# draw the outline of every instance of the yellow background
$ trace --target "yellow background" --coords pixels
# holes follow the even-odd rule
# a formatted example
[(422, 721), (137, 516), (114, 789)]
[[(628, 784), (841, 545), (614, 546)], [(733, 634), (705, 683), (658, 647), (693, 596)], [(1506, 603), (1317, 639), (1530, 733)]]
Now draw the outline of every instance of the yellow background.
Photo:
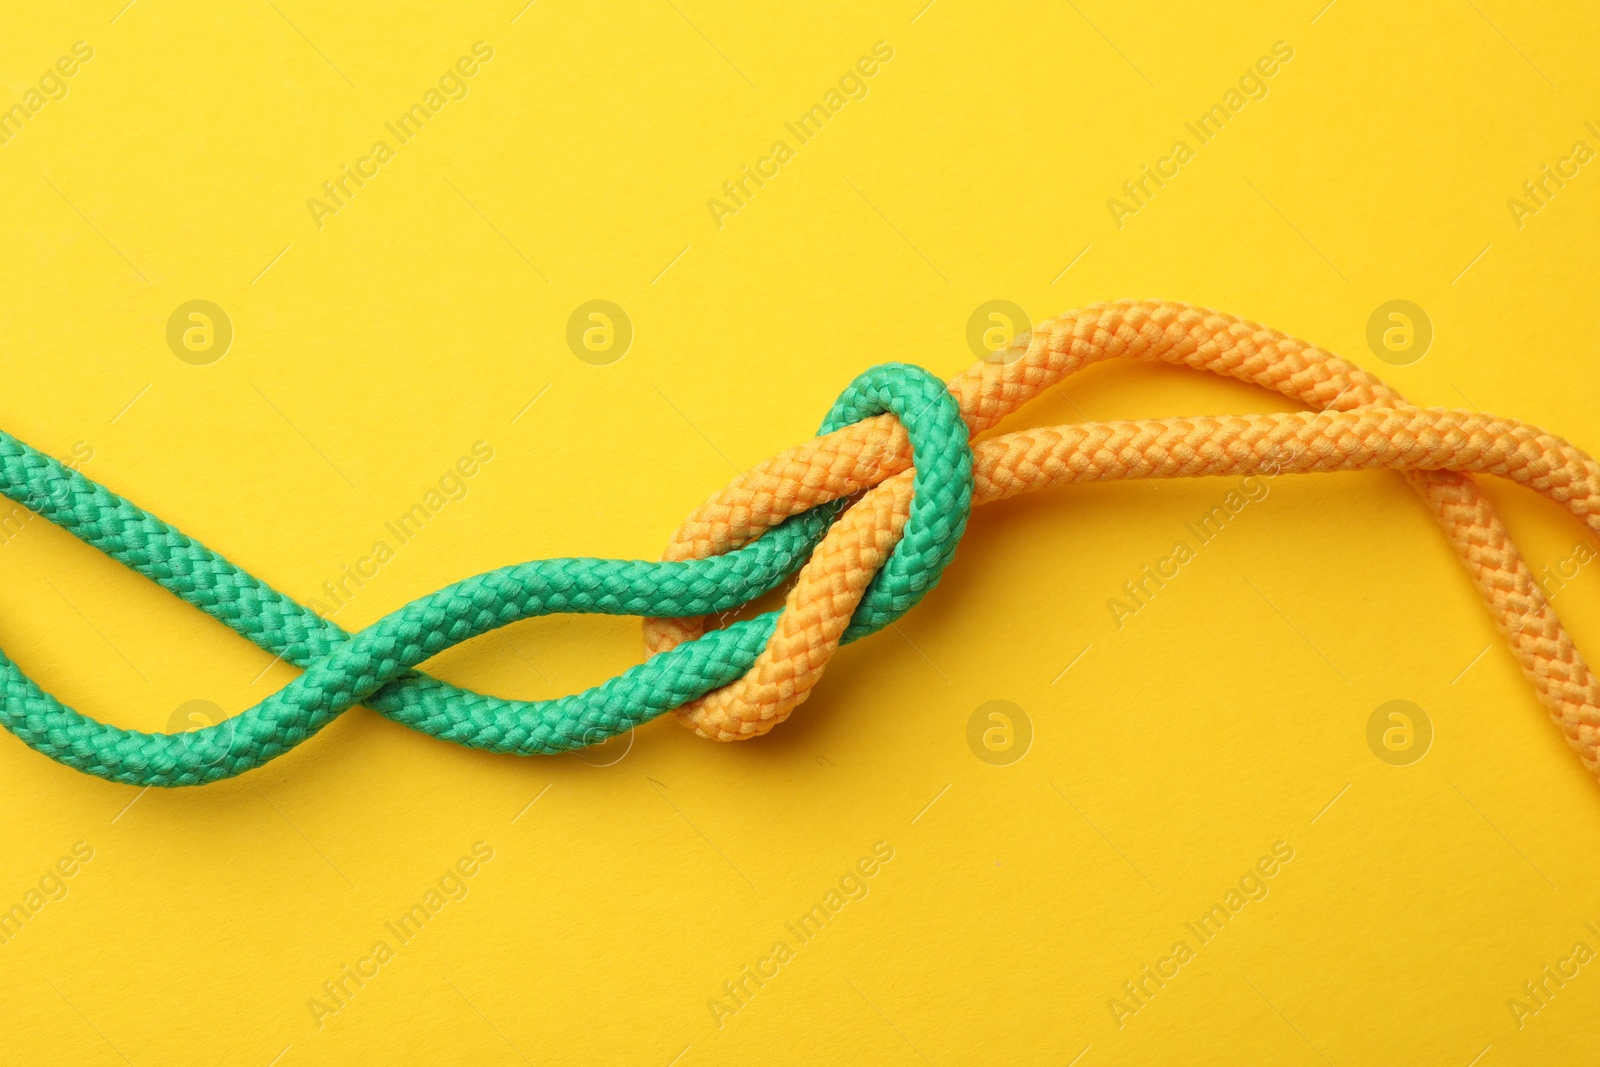
[[(1592, 307), (1600, 173), (1593, 162), (1518, 229), (1505, 203), (1600, 120), (1595, 17), (1584, 5), (1482, 0), (1395, 4), (832, 3), (767, 9), (701, 0), (391, 4), (100, 2), (7, 12), (0, 75), (8, 107), (80, 39), (95, 55), (0, 151), (0, 426), (56, 456), (92, 447), (85, 471), (305, 602), (481, 438), (496, 459), (338, 615), (354, 628), (450, 581), (513, 561), (570, 554), (654, 558), (681, 517), (738, 469), (807, 437), (850, 377), (876, 361), (912, 360), (948, 377), (970, 364), (966, 319), (985, 300), (1010, 299), (1039, 319), (1098, 300), (1144, 295), (1214, 306), (1308, 338), (1382, 374), (1416, 402), (1513, 414), (1600, 449)], [(1506, 1002), (1600, 926), (1600, 792), (1545, 718), (1425, 510), (1395, 474), (1282, 478), (1120, 631), (1105, 601), (1234, 486), (1223, 480), (1073, 488), (980, 511), (942, 586), (897, 627), (842, 652), (813, 700), (765, 741), (720, 747), (659, 721), (598, 760), (492, 757), (418, 736), (360, 709), (266, 769), (202, 790), (141, 792), (82, 776), (0, 738), (0, 902), (9, 908), (81, 840), (95, 855), (0, 953), (8, 1061), (98, 1063), (1077, 1063), (1558, 1063), (1591, 1057), (1600, 963), (1592, 963), (1519, 1028)], [(0, 645), (51, 692), (106, 721), (158, 731), (191, 699), (242, 710), (294, 672), (43, 521), (0, 544)], [(451, 651), (427, 667), (458, 684), (531, 699), (582, 689), (638, 660), (634, 619), (532, 620)], [(1015, 423), (1283, 409), (1275, 396), (1165, 367), (1105, 366), (1035, 403)], [(480, 39), (495, 57), (321, 229), (305, 205)], [(1120, 230), (1105, 205), (1279, 40), (1295, 57)], [(1121, 1029), (1107, 1005), (1279, 840), (1295, 859)], [(895, 57), (721, 229), (705, 204), (881, 40)], [(307, 1005), (478, 841), (495, 850), (469, 886), (320, 1028)], [(719, 1028), (707, 1006), (880, 840), (895, 850), (869, 887)], [(1491, 485), (1534, 566), (1566, 558), (1586, 535), (1554, 505)], [(1400, 297), (1426, 309), (1436, 340), (1418, 363), (1386, 367), (1365, 344), (1372, 309)], [(624, 359), (593, 367), (567, 349), (568, 314), (597, 297), (624, 307), (636, 334)], [(1390, 767), (1367, 748), (1368, 716), (1394, 698), (1422, 706), (1436, 735), (1420, 763)], [(224, 307), (236, 334), (224, 359), (195, 367), (167, 348), (167, 317), (192, 298)], [(995, 698), (1023, 708), (1035, 738), (1019, 763), (991, 767), (968, 750), (968, 716)], [(1600, 575), (1588, 567), (1554, 599), (1580, 641), (1600, 639)]]

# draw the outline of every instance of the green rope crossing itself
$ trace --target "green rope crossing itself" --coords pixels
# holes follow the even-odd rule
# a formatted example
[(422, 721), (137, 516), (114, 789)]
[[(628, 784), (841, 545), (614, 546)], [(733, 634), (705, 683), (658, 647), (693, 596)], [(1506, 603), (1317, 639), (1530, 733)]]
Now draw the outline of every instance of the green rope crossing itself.
[[(358, 702), (408, 727), (469, 747), (522, 755), (557, 753), (596, 744), (737, 679), (751, 666), (773, 633), (777, 611), (734, 623), (656, 656), (586, 691), (550, 700), (520, 702), (462, 689), (416, 670), (418, 664), (454, 645), (521, 619), (562, 612), (672, 617), (729, 611), (775, 588), (802, 565), (844, 506), (842, 500), (796, 515), (740, 550), (705, 559), (671, 562), (568, 558), (533, 561), (481, 573), (422, 597), (353, 634), (280, 593), (169, 524), (24, 443), (0, 431), (0, 492), (158, 584), (305, 673), (278, 692), (227, 721), (184, 733), (151, 733), (113, 727), (61, 704), (0, 651), (0, 723), (30, 747), (79, 771), (131, 785), (172, 787), (203, 784), (241, 774), (287, 753)], [(913, 503), (903, 536), (855, 613), (843, 640), (852, 642), (897, 620), (938, 582), (965, 528), (972, 495), (972, 454), (966, 427), (944, 381), (917, 367), (891, 362), (872, 368), (849, 385), (821, 424), (823, 434), (884, 411), (896, 415), (908, 434), (916, 460)]]

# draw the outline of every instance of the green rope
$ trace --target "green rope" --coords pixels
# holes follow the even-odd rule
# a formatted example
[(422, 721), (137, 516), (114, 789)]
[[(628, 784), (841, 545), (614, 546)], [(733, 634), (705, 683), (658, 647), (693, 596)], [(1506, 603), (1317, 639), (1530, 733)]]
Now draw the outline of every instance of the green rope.
[[(227, 778), (260, 766), (305, 741), (358, 702), (406, 726), (465, 746), (521, 755), (558, 753), (600, 742), (737, 679), (751, 666), (773, 633), (776, 611), (733, 624), (658, 655), (587, 691), (550, 700), (520, 702), (461, 689), (417, 671), (414, 667), (451, 646), (521, 619), (560, 612), (689, 617), (733, 609), (774, 588), (801, 566), (844, 505), (838, 500), (789, 519), (743, 549), (707, 559), (669, 562), (567, 558), (535, 561), (485, 572), (421, 597), (354, 635), (275, 590), (169, 524), (13, 437), (0, 432), (0, 492), (204, 611), (266, 651), (304, 669), (302, 676), (250, 709), (221, 723), (180, 734), (150, 733), (113, 727), (69, 708), (43, 690), (0, 651), (0, 723), (32, 748), (80, 771), (131, 785), (186, 786)], [(843, 639), (851, 642), (897, 620), (937, 583), (965, 529), (972, 491), (972, 456), (965, 425), (944, 383), (918, 367), (894, 363), (871, 368), (849, 385), (822, 423), (824, 433), (887, 410), (905, 426), (915, 457), (914, 498), (903, 535), (863, 599)]]

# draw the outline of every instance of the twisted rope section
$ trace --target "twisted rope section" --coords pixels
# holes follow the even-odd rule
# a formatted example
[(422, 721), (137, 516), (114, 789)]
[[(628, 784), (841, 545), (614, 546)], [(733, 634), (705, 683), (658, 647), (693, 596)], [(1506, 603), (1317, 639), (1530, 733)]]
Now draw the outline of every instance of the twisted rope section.
[[(831, 503), (779, 523), (753, 544), (711, 559), (661, 563), (578, 558), (533, 561), (476, 575), (421, 598), (353, 635), (278, 592), (167, 523), (11, 436), (0, 434), (0, 492), (151, 579), (306, 673), (259, 704), (222, 723), (177, 735), (127, 730), (98, 721), (58, 702), (0, 652), (0, 724), (39, 752), (88, 774), (135, 785), (190, 786), (241, 774), (294, 748), (358, 702), (419, 731), (468, 746), (518, 754), (550, 754), (595, 744), (740, 677), (772, 634), (775, 612), (740, 623), (655, 657), (585, 692), (546, 701), (513, 701), (460, 689), (416, 671), (417, 665), (444, 649), (517, 620), (550, 613), (695, 614), (729, 610), (765, 593), (794, 572), (838, 513)], [(939, 578), (964, 530), (970, 495), (972, 458), (966, 432), (943, 382), (917, 367), (886, 363), (862, 373), (843, 393), (822, 429), (888, 411), (904, 426), (918, 463), (919, 507), (910, 511), (905, 538), (870, 584), (861, 610), (870, 627), (885, 625), (914, 605)]]
[[(411, 728), (467, 746), (523, 755), (556, 753), (597, 743), (670, 710), (703, 736), (729, 741), (764, 734), (806, 699), (838, 647), (890, 624), (929, 592), (953, 557), (971, 506), (1061, 484), (1102, 480), (1389, 468), (1404, 471), (1442, 526), (1540, 698), (1591, 771), (1600, 775), (1600, 688), (1471, 474), (1489, 472), (1556, 500), (1600, 534), (1600, 466), (1569, 443), (1513, 420), (1453, 410), (1415, 408), (1377, 378), (1313, 346), (1248, 322), (1179, 304), (1124, 302), (1075, 311), (1036, 328), (1012, 349), (945, 384), (917, 367), (888, 363), (866, 371), (844, 391), (813, 440), (760, 464), (714, 495), (675, 534), (661, 562), (578, 559), (537, 560), (476, 575), (421, 598), (354, 635), (298, 604), (160, 519), (10, 436), (0, 433), (0, 491), (216, 618), (265, 650), (305, 670), (295, 682), (226, 722), (177, 735), (113, 727), (60, 704), (0, 652), (0, 724), (41, 753), (86, 773), (135, 785), (190, 786), (242, 773), (290, 750), (357, 702)], [(523, 618), (557, 611), (644, 615), (648, 660), (584, 692), (545, 701), (515, 701), (461, 689), (417, 671), (417, 665), (450, 646)], [(1083, 367), (1112, 357), (1168, 361), (1262, 385), (1317, 410), (1265, 416), (1086, 423), (981, 437), (1032, 398)], [(782, 609), (708, 631), (705, 617), (747, 604), (799, 573)]]

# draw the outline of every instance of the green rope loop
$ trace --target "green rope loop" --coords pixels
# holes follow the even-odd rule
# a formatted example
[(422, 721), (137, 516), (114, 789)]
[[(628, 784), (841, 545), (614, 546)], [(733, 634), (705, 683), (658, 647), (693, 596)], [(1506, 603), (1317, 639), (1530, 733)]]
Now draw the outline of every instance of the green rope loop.
[[(839, 500), (793, 517), (738, 551), (706, 559), (668, 562), (567, 558), (528, 562), (478, 574), (417, 599), (354, 635), (285, 596), (155, 516), (9, 435), (0, 432), (0, 492), (216, 618), (266, 651), (304, 669), (303, 675), (250, 709), (220, 723), (177, 735), (112, 727), (68, 707), (43, 690), (0, 651), (0, 723), (30, 747), (79, 771), (135, 786), (187, 786), (224, 779), (260, 766), (305, 741), (358, 702), (406, 726), (465, 746), (521, 755), (558, 753), (598, 743), (737, 679), (750, 667), (773, 633), (776, 611), (733, 624), (658, 655), (586, 691), (550, 700), (514, 701), (459, 688), (419, 672), (415, 666), (453, 645), (521, 619), (560, 612), (690, 617), (733, 609), (773, 589), (801, 566), (844, 506)], [(905, 427), (915, 456), (914, 498), (902, 538), (868, 590), (842, 640), (849, 642), (882, 628), (909, 610), (937, 583), (965, 529), (972, 493), (972, 454), (965, 425), (944, 383), (921, 368), (892, 362), (864, 371), (841, 395), (821, 427), (825, 433), (881, 412), (893, 413)]]

